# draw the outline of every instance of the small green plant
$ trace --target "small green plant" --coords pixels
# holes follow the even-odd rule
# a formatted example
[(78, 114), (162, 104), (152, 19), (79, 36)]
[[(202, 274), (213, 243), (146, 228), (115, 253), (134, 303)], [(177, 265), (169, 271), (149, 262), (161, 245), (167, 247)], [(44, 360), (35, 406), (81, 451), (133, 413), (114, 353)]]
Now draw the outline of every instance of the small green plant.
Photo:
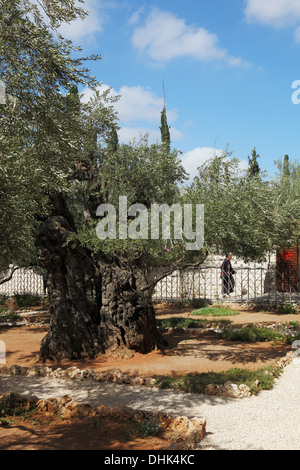
[(222, 339), (233, 341), (258, 342), (269, 341), (285, 341), (285, 335), (278, 330), (268, 328), (261, 326), (252, 325), (252, 326), (236, 329), (230, 327), (225, 329), (220, 335)]
[(8, 393), (0, 398), (0, 418), (4, 418), (10, 416), (28, 416), (35, 413), (37, 410), (35, 406), (27, 403), (24, 398), (24, 402), (17, 399), (14, 393)]
[(20, 319), (20, 316), (14, 312), (6, 309), (1, 309), (0, 307), (0, 323), (7, 322), (12, 322), (16, 321)]
[(0, 424), (4, 426), (8, 426), (9, 425), (9, 421), (3, 418), (0, 418)]
[(204, 299), (191, 299), (189, 300), (188, 301), (188, 305), (194, 308), (202, 308), (207, 306), (208, 305), (208, 301)]
[(0, 294), (0, 305), (4, 305), (8, 299), (8, 296), (4, 294)]
[(215, 325), (213, 324), (227, 326), (231, 324), (230, 320), (220, 319), (222, 320), (214, 320), (200, 319), (202, 320), (177, 317), (170, 317), (172, 318), (161, 319), (157, 319), (157, 324), (159, 327), (174, 328), (204, 328), (206, 324)]
[(24, 308), (32, 307), (36, 306), (40, 306), (42, 301), (41, 297), (32, 295), (33, 294), (15, 294), (13, 297), (16, 303), (17, 307)]
[(145, 421), (135, 422), (134, 424), (130, 434), (136, 437), (143, 438), (156, 435), (160, 432), (161, 428), (160, 426), (157, 422), (149, 420), (143, 420)]
[(221, 307), (204, 307), (194, 311), (191, 313), (192, 315), (209, 316), (214, 316), (212, 317), (221, 316), (233, 316), (238, 315), (241, 313), (240, 312), (228, 309), (229, 308)]
[(274, 380), (280, 376), (281, 370), (272, 366), (271, 366), (254, 371), (243, 369), (233, 368), (227, 371), (202, 373), (198, 374), (190, 374), (178, 377), (162, 376), (157, 379), (156, 384), (158, 386), (162, 389), (169, 389), (198, 394), (204, 394), (207, 385), (212, 384), (223, 385), (228, 381), (237, 385), (244, 384), (248, 386), (253, 394), (257, 394), (261, 390), (268, 390), (272, 388), (274, 383)]
[(283, 326), (276, 328), (266, 328), (268, 327), (254, 325), (238, 329), (230, 327), (226, 328), (220, 335), (221, 338), (226, 340), (233, 341), (257, 342), (270, 341), (274, 343), (281, 343), (290, 344), (294, 341), (300, 338), (300, 332), (298, 328), (297, 322), (295, 322), (295, 326), (291, 326), (287, 327), (283, 325)]
[(284, 303), (285, 302), (278, 304), (276, 308), (276, 313), (285, 314), (290, 314), (297, 313), (297, 309), (294, 304), (286, 302)]

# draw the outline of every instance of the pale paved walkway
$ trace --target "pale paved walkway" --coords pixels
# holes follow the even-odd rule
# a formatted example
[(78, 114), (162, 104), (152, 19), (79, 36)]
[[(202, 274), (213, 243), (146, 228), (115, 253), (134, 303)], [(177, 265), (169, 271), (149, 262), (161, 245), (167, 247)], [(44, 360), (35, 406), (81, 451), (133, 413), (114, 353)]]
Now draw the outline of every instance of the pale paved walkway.
[(112, 407), (124, 404), (135, 409), (165, 411), (175, 416), (201, 417), (207, 421), (207, 436), (201, 444), (201, 449), (216, 450), (300, 450), (300, 358), (295, 358), (291, 364), (286, 367), (272, 390), (262, 392), (257, 396), (240, 399), (233, 399), (218, 397), (213, 397), (139, 387), (106, 383), (97, 383), (90, 381), (81, 382), (43, 378), (31, 378), (11, 376), (0, 376), (0, 393), (7, 391), (13, 391), (27, 395), (35, 395), (40, 398), (54, 397), (59, 398), (67, 394), (77, 401), (88, 403), (92, 405), (105, 404)]

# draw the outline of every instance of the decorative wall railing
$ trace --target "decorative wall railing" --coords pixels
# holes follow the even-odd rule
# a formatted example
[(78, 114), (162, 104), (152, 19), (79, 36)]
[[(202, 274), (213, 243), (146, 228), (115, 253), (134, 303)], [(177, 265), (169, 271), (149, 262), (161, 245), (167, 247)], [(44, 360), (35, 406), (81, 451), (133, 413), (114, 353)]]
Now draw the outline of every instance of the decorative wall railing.
[(234, 291), (224, 298), (220, 267), (212, 266), (204, 266), (195, 269), (191, 269), (183, 271), (178, 270), (158, 283), (155, 290), (153, 298), (158, 301), (173, 301), (180, 300), (205, 299), (209, 301), (253, 302), (264, 302), (268, 303), (277, 302), (285, 302), (290, 301), (300, 303), (299, 282), (297, 291), (294, 285), (290, 284), (287, 275), (278, 271), (275, 266), (269, 268), (244, 266), (239, 268), (235, 268), (234, 281)]
[[(244, 267), (234, 267), (235, 271), (234, 278), (235, 284), (233, 292), (228, 296), (224, 297), (222, 290), (222, 280), (220, 276), (220, 267), (204, 265), (198, 268), (183, 270), (178, 270), (160, 281), (157, 285), (152, 298), (157, 301), (173, 301), (199, 299), (205, 299), (209, 301), (252, 302), (264, 302), (268, 303), (277, 302), (285, 302), (289, 301), (300, 303), (300, 282), (296, 287), (294, 283), (289, 283), (288, 274), (279, 272), (275, 266), (268, 268), (258, 266), (254, 267), (242, 266)], [(1, 285), (0, 286), (0, 294), (11, 296), (18, 294), (29, 294), (41, 297), (47, 295), (44, 276), (31, 270), (26, 270), (20, 269), (15, 272), (11, 280)]]
[[(14, 272), (11, 280), (0, 285), (0, 295), (5, 295), (10, 296), (17, 295), (30, 294), (34, 296), (42, 297), (46, 295), (46, 291), (45, 278), (42, 274), (38, 273), (31, 269), (26, 270), (24, 269), (19, 269)], [(5, 278), (10, 274), (9, 269), (5, 272), (0, 273), (0, 279)]]

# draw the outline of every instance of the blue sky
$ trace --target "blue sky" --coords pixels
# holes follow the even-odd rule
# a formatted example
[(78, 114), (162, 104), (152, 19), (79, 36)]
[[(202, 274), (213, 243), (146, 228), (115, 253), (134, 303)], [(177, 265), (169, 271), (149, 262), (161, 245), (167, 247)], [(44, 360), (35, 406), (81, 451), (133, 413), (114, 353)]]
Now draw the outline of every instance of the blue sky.
[(248, 157), (254, 146), (261, 157), (259, 161), (261, 168), (272, 174), (276, 169), (273, 162), (287, 153), (292, 161), (299, 158), (300, 104), (292, 103), (292, 96), (300, 87), (300, 81), (296, 89), (291, 88), (294, 81), (300, 80), (300, 0), (155, 0), (146, 2), (135, 0), (86, 0), (85, 7), (91, 13), (86, 19), (62, 27), (62, 32), (77, 45), (82, 45), (85, 54), (98, 53), (103, 57), (99, 63), (91, 65), (91, 70), (104, 85), (112, 87), (112, 93), (122, 95), (117, 107), (121, 124), (120, 141), (127, 142), (140, 133), (149, 132), (150, 142), (159, 139), (160, 112), (163, 106), (163, 81), (165, 86), (168, 121), (171, 128), (172, 146), (182, 151), (182, 161), (191, 176), (195, 175), (197, 167), (208, 158), (225, 149), (228, 143), (230, 151), (241, 160), (242, 167), (246, 167)]

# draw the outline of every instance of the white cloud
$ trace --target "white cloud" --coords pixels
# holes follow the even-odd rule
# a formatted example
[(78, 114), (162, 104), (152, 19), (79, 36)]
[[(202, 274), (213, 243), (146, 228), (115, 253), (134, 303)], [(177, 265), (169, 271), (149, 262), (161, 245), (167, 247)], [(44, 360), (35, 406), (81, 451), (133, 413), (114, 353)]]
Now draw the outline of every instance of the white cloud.
[[(130, 87), (126, 86), (122, 86), (119, 91), (120, 96), (120, 100), (116, 103), (115, 107), (118, 112), (121, 121), (127, 124), (139, 120), (147, 121), (152, 123), (159, 122), (161, 112), (164, 105), (164, 99), (158, 96), (149, 89), (139, 86), (134, 86)], [(177, 118), (177, 114), (176, 110), (168, 110), (168, 122), (174, 122)]]
[(132, 43), (140, 52), (147, 53), (152, 60), (159, 62), (169, 61), (173, 59), (188, 56), (198, 60), (221, 60), (232, 66), (244, 66), (249, 64), (240, 58), (231, 57), (228, 51), (220, 47), (218, 43), (218, 36), (201, 27), (197, 27), (186, 24), (186, 20), (176, 17), (173, 13), (166, 11), (162, 11), (154, 7), (142, 26), (136, 27), (132, 37)]
[(294, 24), (300, 20), (300, 0), (246, 0), (245, 14), (246, 18), (249, 22), (257, 22), (276, 27), (280, 27), (292, 24)]
[(142, 6), (136, 11), (135, 11), (129, 19), (128, 22), (129, 25), (133, 25), (139, 22), (140, 18), (141, 15), (144, 10), (144, 7)]
[(83, 19), (78, 18), (70, 23), (64, 23), (60, 26), (59, 31), (61, 35), (70, 40), (77, 42), (85, 38), (93, 38), (95, 34), (103, 31), (103, 25), (105, 21), (106, 16), (99, 6), (99, 0), (85, 0), (84, 4), (77, 2), (76, 6), (80, 7), (88, 11), (90, 14)]
[[(198, 175), (198, 168), (210, 159), (216, 156), (220, 156), (224, 154), (224, 150), (216, 149), (212, 147), (204, 147), (200, 148), (198, 147), (186, 153), (181, 156), (182, 163), (184, 167), (189, 175), (189, 181), (191, 181), (194, 177)], [(239, 169), (242, 171), (248, 169), (248, 162), (245, 160), (239, 160)]]
[[(159, 97), (148, 88), (137, 86), (122, 86), (119, 91), (111, 88), (110, 95), (113, 97), (120, 96), (119, 100), (114, 103), (114, 107), (118, 115), (120, 127), (119, 136), (120, 142), (127, 143), (135, 138), (137, 141), (141, 135), (149, 134), (149, 143), (154, 143), (161, 140), (160, 128), (159, 130), (161, 112), (164, 105), (164, 97)], [(183, 136), (181, 131), (170, 125), (170, 132), (171, 140), (180, 140)], [(167, 117), (169, 125), (177, 120), (178, 116), (177, 110), (167, 110)], [(82, 94), (82, 101), (86, 102), (92, 97), (93, 93), (90, 89), (85, 89)], [(103, 92), (107, 91), (110, 87), (104, 83), (99, 90)]]
[(186, 153), (181, 156), (182, 163), (188, 174), (189, 174), (190, 180), (194, 178), (198, 173), (197, 169), (204, 163), (215, 156), (219, 156), (223, 154), (223, 150), (218, 150), (211, 147), (204, 147), (200, 148), (198, 147)]

